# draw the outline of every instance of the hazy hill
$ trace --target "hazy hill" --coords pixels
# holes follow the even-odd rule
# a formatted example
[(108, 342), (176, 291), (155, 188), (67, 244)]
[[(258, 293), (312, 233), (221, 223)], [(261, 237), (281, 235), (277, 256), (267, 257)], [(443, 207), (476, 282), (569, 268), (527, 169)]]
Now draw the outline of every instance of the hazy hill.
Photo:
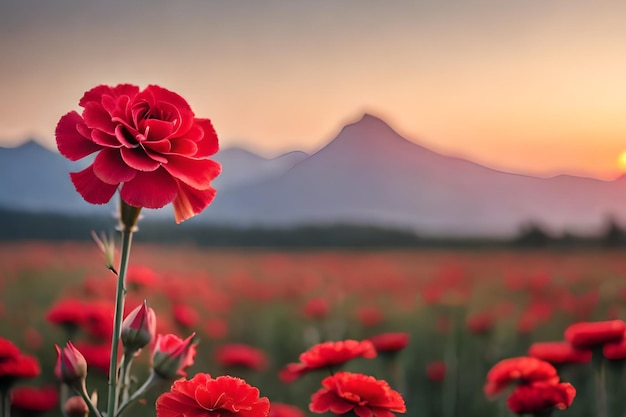
[(500, 172), (462, 159), (446, 156), (429, 150), (400, 136), (382, 120), (366, 114), (358, 121), (343, 128), (340, 133), (323, 148), (279, 177), (256, 184), (224, 191), (202, 218), (207, 220), (251, 224), (289, 225), (305, 223), (357, 222), (393, 226), (406, 226), (425, 233), (443, 235), (506, 235), (516, 232), (521, 224), (529, 220), (539, 221), (556, 230), (571, 228), (590, 231), (602, 227), (606, 213), (619, 213), (626, 205), (626, 180), (607, 182), (588, 178), (561, 176), (546, 179)]
[[(517, 232), (520, 226), (529, 221), (536, 221), (556, 231), (595, 232), (605, 225), (606, 216), (611, 214), (618, 218), (626, 211), (626, 178), (610, 181), (563, 175), (550, 178), (540, 178), (501, 172), (466, 160), (437, 153), (402, 137), (383, 121), (369, 114), (348, 125), (322, 149), (310, 156), (301, 152), (291, 152), (273, 159), (267, 159), (241, 148), (221, 150), (215, 157), (223, 166), (223, 174), (214, 182), (218, 192), (215, 202), (203, 213), (190, 221), (190, 225), (204, 223), (244, 226), (288, 226), (310, 224), (358, 223), (407, 228), (420, 233), (443, 236), (506, 236)], [(73, 189), (67, 173), (83, 168), (86, 163), (73, 163), (31, 141), (17, 148), (0, 148), (0, 207), (61, 213), (87, 213), (97, 211), (111, 215), (115, 204), (105, 207), (92, 206), (84, 202)], [(171, 209), (145, 212), (147, 217), (171, 217)]]

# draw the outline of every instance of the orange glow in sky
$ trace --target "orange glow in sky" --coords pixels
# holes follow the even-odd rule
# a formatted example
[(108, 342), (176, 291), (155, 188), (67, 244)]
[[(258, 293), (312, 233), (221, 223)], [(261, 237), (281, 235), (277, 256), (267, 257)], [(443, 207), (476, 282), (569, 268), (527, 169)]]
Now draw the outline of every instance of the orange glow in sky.
[(231, 2), (185, 0), (155, 3), (151, 0), (112, 0), (105, 2), (44, 1), (36, 8), (21, 0), (7, 0), (0, 3), (0, 91), (0, 145), (13, 146), (31, 136), (53, 149), (53, 132), (60, 115), (75, 108), (83, 92), (100, 83), (158, 84), (185, 96), (198, 116), (212, 118), (223, 147), (241, 145), (269, 157), (294, 149), (314, 152), (334, 137), (345, 123), (357, 120), (364, 111), (383, 118), (402, 135), (436, 151), (466, 158), (501, 170), (546, 175), (572, 173), (610, 179), (625, 171), (624, 161), (615, 159), (626, 147), (626, 24), (626, 2), (593, 3), (586, 0), (467, 0), (452, 3), (427, 0), (351, 0), (319, 2), (306, 0), (246, 2), (246, 8)]

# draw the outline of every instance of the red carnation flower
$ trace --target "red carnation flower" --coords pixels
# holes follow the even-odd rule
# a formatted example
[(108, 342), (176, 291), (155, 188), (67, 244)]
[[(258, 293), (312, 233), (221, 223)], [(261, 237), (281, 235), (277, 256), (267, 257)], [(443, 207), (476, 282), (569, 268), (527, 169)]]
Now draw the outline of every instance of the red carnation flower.
[(557, 372), (553, 365), (543, 360), (532, 357), (515, 357), (502, 360), (493, 366), (487, 374), (487, 382), (484, 388), (485, 393), (490, 397), (499, 393), (512, 383), (516, 383), (531, 384), (537, 382), (558, 383), (559, 379)]
[(408, 345), (409, 339), (409, 334), (405, 332), (387, 332), (372, 336), (367, 339), (373, 344), (377, 352), (395, 352), (399, 351), (403, 349)]
[(191, 306), (187, 304), (175, 304), (172, 310), (174, 319), (180, 326), (187, 329), (195, 326), (198, 322), (200, 318), (198, 312)]
[(317, 297), (310, 300), (304, 305), (302, 309), (303, 313), (307, 318), (316, 319), (322, 319), (328, 316), (330, 308), (327, 300), (321, 297)]
[(20, 351), (18, 347), (14, 343), (7, 339), (0, 337), (0, 361), (7, 359), (15, 358), (20, 355)]
[(254, 347), (248, 345), (232, 343), (219, 347), (216, 352), (216, 360), (221, 366), (226, 368), (235, 367), (244, 367), (256, 370), (263, 370), (267, 365), (267, 357), (263, 351)]
[(621, 320), (608, 320), (610, 321), (588, 322), (581, 322), (570, 325), (565, 331), (565, 339), (575, 347), (584, 349), (605, 344), (605, 343), (618, 341), (623, 339), (626, 328), (626, 323)]
[(576, 392), (575, 388), (569, 383), (560, 383), (556, 384), (542, 383), (536, 383), (527, 385), (520, 385), (514, 390), (507, 400), (507, 404), (510, 410), (518, 414), (534, 414), (555, 409), (563, 410), (569, 408), (575, 398)]
[(268, 417), (305, 417), (304, 411), (298, 407), (293, 405), (276, 402), (272, 402), (270, 408)]
[(322, 382), (323, 388), (312, 395), (309, 407), (311, 412), (320, 413), (330, 412), (340, 415), (353, 411), (358, 417), (394, 417), (396, 413), (406, 413), (405, 403), (400, 393), (391, 389), (387, 382), (383, 380), (377, 380), (371, 376), (346, 372), (340, 372), (326, 378)]
[(434, 382), (440, 382), (444, 380), (446, 374), (447, 368), (445, 362), (441, 361), (435, 361), (428, 364), (426, 368), (426, 375), (428, 379)]
[(286, 365), (278, 376), (285, 382), (292, 382), (310, 371), (322, 368), (331, 368), (342, 364), (357, 357), (372, 358), (376, 357), (377, 353), (371, 341), (367, 340), (361, 341), (349, 340), (334, 342), (325, 342), (314, 346), (300, 355), (300, 363), (293, 363)]
[(121, 84), (114, 87), (100, 85), (86, 92), (78, 103), (83, 109), (82, 114), (72, 111), (63, 116), (59, 121), (55, 131), (58, 150), (62, 155), (73, 161), (81, 159), (93, 153), (97, 153), (93, 163), (82, 171), (69, 174), (76, 189), (87, 202), (94, 204), (106, 204), (119, 188), (121, 199), (130, 206), (156, 209), (172, 203), (177, 224), (197, 214), (210, 204), (216, 194), (210, 183), (221, 171), (220, 164), (206, 158), (218, 151), (218, 138), (209, 119), (196, 118), (188, 103), (180, 95), (153, 84), (140, 91), (138, 86)]
[(489, 333), (493, 329), (494, 325), (494, 316), (489, 312), (483, 312), (472, 315), (466, 319), (466, 325), (469, 331), (474, 334), (479, 335), (483, 335)]
[(610, 360), (621, 360), (626, 359), (626, 336), (620, 340), (613, 342), (608, 342), (603, 345), (602, 350), (604, 357)]
[(28, 378), (33, 378), (39, 375), (41, 371), (39, 363), (36, 358), (31, 356), (21, 354), (15, 357), (7, 358), (0, 360), (0, 391), (10, 387), (13, 383), (19, 379)]
[(48, 311), (46, 315), (46, 320), (51, 323), (62, 326), (67, 326), (71, 328), (77, 328), (81, 326), (85, 323), (86, 317), (84, 311), (84, 305), (79, 299), (62, 299), (54, 304)]
[(40, 412), (50, 411), (56, 408), (59, 401), (59, 393), (56, 387), (49, 386), (41, 388), (26, 386), (16, 388), (11, 391), (11, 406), (14, 408), (27, 411)]
[(161, 395), (156, 402), (156, 417), (180, 417), (189, 416), (226, 417), (236, 416), (241, 417), (267, 417), (271, 405), (267, 397), (259, 397), (259, 390), (251, 386), (241, 379), (230, 376), (221, 376), (215, 379), (207, 374), (200, 373), (195, 375), (191, 380), (180, 379), (175, 382), (170, 391)]
[(93, 344), (81, 343), (76, 345), (76, 349), (82, 354), (88, 366), (89, 371), (96, 370), (104, 375), (108, 376), (110, 368), (110, 364), (111, 346), (107, 344)]
[(538, 342), (531, 345), (528, 352), (530, 356), (555, 364), (578, 363), (587, 363), (591, 361), (592, 353), (590, 350), (584, 350), (573, 347), (570, 343), (563, 341), (556, 341), (554, 342)]
[(196, 349), (197, 342), (194, 341), (195, 333), (193, 333), (184, 340), (173, 334), (158, 334), (154, 345), (151, 359), (153, 369), (159, 376), (166, 378), (174, 378), (187, 375), (186, 369), (195, 363)]

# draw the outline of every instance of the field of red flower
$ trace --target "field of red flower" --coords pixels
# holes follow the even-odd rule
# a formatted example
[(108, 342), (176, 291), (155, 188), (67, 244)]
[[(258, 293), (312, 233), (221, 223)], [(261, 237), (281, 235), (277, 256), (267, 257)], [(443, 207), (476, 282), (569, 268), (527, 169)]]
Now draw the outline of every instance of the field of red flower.
[[(564, 331), (575, 322), (626, 318), (626, 254), (616, 251), (481, 251), (404, 250), (368, 251), (332, 250), (287, 252), (142, 245), (135, 244), (129, 268), (126, 314), (146, 300), (157, 316), (157, 333), (174, 333), (184, 339), (196, 331), (199, 342), (194, 365), (187, 370), (189, 377), (197, 373), (240, 376), (274, 403), (296, 406), (282, 408), (284, 416), (308, 415), (312, 394), (318, 392), (329, 372), (312, 370), (316, 352), (309, 353), (302, 364), (300, 354), (319, 342), (372, 339), (377, 348), (376, 357), (365, 351), (344, 365), (342, 370), (360, 372), (388, 382), (406, 400), (407, 416), (483, 416), (512, 415), (506, 404), (506, 395), (485, 396), (488, 371), (501, 359), (528, 355), (532, 343), (565, 341)], [(42, 371), (39, 377), (21, 380), (14, 386), (57, 387), (54, 368), (57, 357), (54, 344), (64, 345), (69, 336), (89, 364), (88, 389), (105, 393), (116, 278), (107, 268), (95, 244), (26, 242), (0, 244), (0, 337), (13, 341), (23, 352), (37, 357)], [(557, 412), (564, 417), (597, 415), (598, 384), (594, 383), (594, 362), (584, 358), (575, 363), (556, 365), (561, 381), (571, 383), (577, 394), (569, 409)], [(622, 415), (624, 405), (619, 390), (623, 386), (622, 359), (605, 360), (602, 393), (611, 415)], [(133, 405), (133, 416), (154, 415), (154, 397)], [(149, 356), (141, 355), (135, 369), (141, 382), (148, 372)], [(303, 366), (315, 372), (298, 373)], [(48, 415), (58, 415), (58, 407)]]

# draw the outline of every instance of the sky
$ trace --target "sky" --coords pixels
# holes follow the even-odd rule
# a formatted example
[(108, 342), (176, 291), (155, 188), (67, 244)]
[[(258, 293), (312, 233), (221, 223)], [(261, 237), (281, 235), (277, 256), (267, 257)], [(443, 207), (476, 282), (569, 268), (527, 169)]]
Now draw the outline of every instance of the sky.
[(14, 146), (31, 137), (54, 149), (54, 129), (59, 118), (70, 110), (79, 110), (78, 101), (84, 92), (99, 84), (133, 83), (142, 87), (156, 83), (185, 97), (198, 117), (211, 118), (220, 138), (221, 147), (243, 146), (269, 158), (291, 150), (316, 151), (337, 135), (343, 125), (358, 120), (365, 111), (382, 118), (403, 136), (435, 151), (465, 158), (506, 171), (545, 175), (570, 172), (609, 180), (626, 171), (626, 156), (620, 157), (626, 147), (626, 1), (567, 0), (170, 0), (1, 0), (0, 5), (0, 146)]

